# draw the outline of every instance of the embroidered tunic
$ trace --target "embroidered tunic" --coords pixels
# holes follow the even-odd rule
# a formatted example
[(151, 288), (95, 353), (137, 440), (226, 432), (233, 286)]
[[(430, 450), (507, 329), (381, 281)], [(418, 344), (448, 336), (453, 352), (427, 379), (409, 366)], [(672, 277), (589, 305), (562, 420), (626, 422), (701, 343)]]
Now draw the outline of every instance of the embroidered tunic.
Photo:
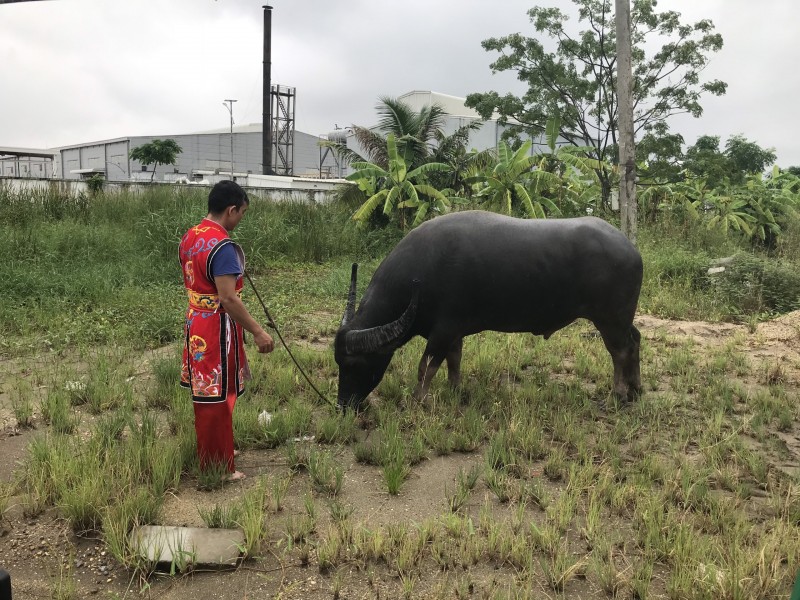
[[(225, 245), (232, 244), (239, 256), (240, 266), (244, 270), (244, 256), (239, 246), (230, 239), (224, 226), (205, 218), (201, 223), (189, 230), (182, 239), (179, 252), (185, 287), (189, 296), (184, 331), (185, 338), (181, 379), (182, 386), (191, 388), (193, 402), (198, 403), (224, 403), (230, 390), (234, 390), (236, 396), (243, 394), (245, 380), (251, 377), (243, 345), (243, 329), (225, 311), (220, 302), (211, 271), (211, 263), (216, 253)], [(242, 292), (243, 282), (241, 273), (235, 287), (237, 294)]]

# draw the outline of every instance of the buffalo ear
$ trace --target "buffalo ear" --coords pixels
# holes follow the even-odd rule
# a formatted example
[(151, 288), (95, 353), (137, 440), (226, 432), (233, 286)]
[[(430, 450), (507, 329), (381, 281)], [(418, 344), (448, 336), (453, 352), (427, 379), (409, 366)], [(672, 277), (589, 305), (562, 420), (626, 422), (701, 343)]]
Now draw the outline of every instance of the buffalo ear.
[(347, 354), (356, 354), (382, 352), (390, 352), (397, 348), (415, 321), (420, 292), (420, 280), (416, 279), (412, 281), (412, 296), (408, 306), (400, 317), (394, 321), (386, 324), (366, 329), (347, 331), (344, 336), (345, 350)]
[(347, 302), (344, 314), (341, 320), (340, 326), (343, 327), (354, 317), (355, 310), (358, 264), (353, 262), (351, 269), (351, 279)]

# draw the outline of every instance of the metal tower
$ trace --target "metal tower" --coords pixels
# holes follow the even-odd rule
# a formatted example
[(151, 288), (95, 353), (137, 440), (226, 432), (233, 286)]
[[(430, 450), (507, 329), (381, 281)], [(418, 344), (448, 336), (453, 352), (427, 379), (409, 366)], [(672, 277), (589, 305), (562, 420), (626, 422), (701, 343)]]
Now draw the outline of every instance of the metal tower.
[(294, 147), (296, 88), (278, 85), (272, 85), (271, 92), (272, 136), (274, 152), (272, 156), (272, 169), (275, 174), (289, 176), (293, 175), (293, 157)]

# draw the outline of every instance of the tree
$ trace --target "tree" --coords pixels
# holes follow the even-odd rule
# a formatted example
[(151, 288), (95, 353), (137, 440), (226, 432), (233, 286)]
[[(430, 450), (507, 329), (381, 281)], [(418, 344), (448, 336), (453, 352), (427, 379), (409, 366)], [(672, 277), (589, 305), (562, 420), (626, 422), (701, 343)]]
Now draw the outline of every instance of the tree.
[(141, 145), (131, 150), (129, 155), (131, 159), (135, 160), (146, 166), (154, 163), (154, 167), (151, 176), (151, 182), (153, 181), (156, 170), (159, 164), (164, 165), (172, 165), (176, 164), (177, 156), (182, 152), (182, 148), (172, 139), (161, 140), (155, 138), (152, 142)]
[(788, 173), (795, 176), (800, 177), (800, 166), (791, 166), (786, 169)]
[(467, 151), (470, 132), (481, 125), (481, 121), (476, 121), (460, 127), (453, 134), (447, 135), (441, 130), (437, 131), (434, 137), (435, 141), (435, 146), (430, 158), (432, 162), (438, 162), (448, 165), (449, 170), (430, 173), (430, 184), (441, 190), (449, 189), (455, 194), (466, 197), (472, 193), (469, 179), (495, 163), (495, 152), (493, 148), (480, 151), (474, 150)]
[(361, 223), (366, 223), (377, 208), (383, 204), (383, 214), (390, 215), (400, 208), (402, 224), (405, 228), (405, 218), (402, 210), (408, 208), (417, 209), (412, 228), (423, 222), (431, 210), (442, 213), (449, 209), (449, 199), (439, 191), (425, 182), (425, 174), (437, 171), (446, 171), (450, 167), (441, 163), (426, 163), (410, 170), (406, 158), (397, 150), (400, 146), (392, 133), (387, 138), (388, 169), (374, 163), (364, 162), (356, 162), (352, 165), (355, 170), (347, 179), (358, 183), (362, 190), (369, 190), (374, 192), (353, 215), (353, 219)]
[(736, 185), (744, 183), (747, 176), (764, 173), (766, 169), (774, 163), (776, 155), (773, 149), (764, 149), (740, 135), (731, 136), (726, 143), (724, 151), (720, 150), (720, 137), (704, 135), (699, 137), (693, 146), (689, 147), (686, 152), (684, 164), (685, 170), (695, 176), (704, 178), (712, 189), (727, 183)]
[(444, 108), (437, 104), (425, 106), (418, 112), (402, 101), (394, 98), (382, 97), (376, 108), (378, 115), (378, 125), (372, 129), (357, 125), (352, 126), (354, 140), (362, 153), (340, 142), (324, 142), (325, 146), (332, 148), (339, 158), (352, 164), (358, 162), (369, 162), (387, 169), (389, 165), (387, 138), (390, 134), (394, 136), (399, 154), (403, 157), (409, 169), (413, 169), (427, 162), (444, 162), (448, 164), (458, 164), (465, 154), (470, 132), (481, 127), (482, 122), (477, 120), (457, 128), (454, 133), (447, 135), (442, 131), (448, 117)]
[(702, 177), (707, 183), (710, 188), (714, 188), (723, 182), (730, 173), (730, 162), (721, 151), (719, 147), (720, 137), (716, 136), (702, 135), (696, 140), (695, 144), (687, 148), (685, 155), (684, 166), (687, 172), (696, 177)]
[(736, 179), (735, 183), (741, 183), (744, 179), (744, 175), (752, 175), (764, 173), (767, 169), (773, 165), (777, 157), (773, 148), (763, 149), (755, 143), (749, 141), (741, 135), (734, 135), (729, 138), (725, 146), (725, 154), (731, 162), (735, 173), (742, 175)]
[(532, 218), (545, 218), (544, 206), (558, 214), (558, 208), (548, 199), (543, 197), (533, 200), (527, 188), (532, 178), (532, 167), (538, 163), (538, 157), (529, 155), (532, 143), (528, 140), (514, 152), (502, 139), (498, 145), (498, 159), (496, 165), (489, 171), (476, 177), (475, 181), (483, 185), (476, 196), (481, 199), (485, 199), (488, 208), (494, 211), (509, 214), (516, 210)]
[[(587, 155), (603, 164), (598, 173), (602, 185), (603, 201), (607, 202), (613, 182), (612, 163), (616, 162), (613, 155), (618, 143), (618, 106), (616, 90), (616, 32), (611, 0), (572, 0), (578, 10), (579, 22), (587, 24), (587, 28), (576, 35), (569, 33), (565, 27), (568, 16), (556, 8), (533, 7), (528, 13), (536, 31), (555, 40), (555, 51), (548, 51), (541, 40), (517, 34), (485, 40), (482, 44), (487, 51), (496, 51), (502, 54), (491, 66), (494, 71), (516, 71), (518, 78), (528, 86), (527, 92), (519, 97), (509, 93), (502, 96), (494, 91), (470, 94), (466, 102), (486, 119), (497, 111), (500, 122), (509, 126), (508, 135), (537, 135), (542, 133), (547, 115), (559, 114), (561, 118), (561, 137), (571, 144), (590, 148)], [(708, 62), (708, 55), (721, 49), (723, 41), (710, 20), (702, 20), (692, 25), (681, 24), (679, 13), (673, 11), (655, 12), (656, 0), (634, 0), (631, 12), (631, 35), (633, 68), (632, 97), (635, 136), (650, 132), (661, 136), (668, 132), (668, 119), (675, 114), (686, 113), (699, 117), (702, 113), (700, 98), (705, 93), (720, 95), (725, 93), (727, 85), (719, 80), (700, 82), (700, 74)], [(658, 49), (649, 56), (650, 48)]]
[(678, 182), (682, 179), (683, 161), (684, 156), (683, 152), (684, 138), (679, 134), (672, 134), (656, 135), (652, 133), (645, 133), (636, 144), (637, 168), (637, 174), (642, 180), (646, 180), (649, 185)]

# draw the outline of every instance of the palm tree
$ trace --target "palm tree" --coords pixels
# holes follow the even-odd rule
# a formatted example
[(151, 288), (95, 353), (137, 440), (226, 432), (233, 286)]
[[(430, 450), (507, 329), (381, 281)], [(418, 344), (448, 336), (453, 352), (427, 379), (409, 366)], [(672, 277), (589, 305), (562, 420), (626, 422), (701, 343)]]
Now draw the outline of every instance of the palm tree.
[(468, 180), (495, 163), (495, 153), (491, 148), (479, 152), (475, 150), (467, 151), (467, 146), (471, 132), (481, 127), (482, 121), (473, 121), (458, 128), (454, 133), (447, 135), (440, 130), (435, 133), (435, 145), (431, 157), (432, 161), (447, 164), (450, 168), (449, 172), (431, 174), (431, 184), (441, 190), (449, 189), (455, 194), (462, 197), (467, 197), (471, 195), (473, 189)]
[(369, 162), (385, 168), (389, 167), (389, 158), (387, 146), (387, 135), (394, 135), (397, 143), (397, 148), (409, 167), (413, 168), (429, 161), (432, 151), (431, 141), (446, 122), (447, 114), (440, 105), (425, 106), (417, 113), (409, 105), (397, 99), (389, 97), (381, 97), (376, 109), (379, 119), (376, 129), (353, 125), (352, 129), (354, 137), (363, 154), (348, 147), (346, 143), (336, 142), (323, 142), (329, 147), (342, 159), (353, 164), (357, 162)]
[(376, 109), (379, 118), (377, 126), (373, 129), (354, 125), (352, 129), (355, 141), (362, 152), (349, 148), (346, 143), (330, 141), (322, 142), (326, 146), (332, 148), (339, 158), (351, 164), (358, 162), (370, 162), (387, 169), (389, 159), (386, 138), (391, 134), (395, 136), (398, 150), (411, 170), (427, 162), (441, 162), (455, 165), (459, 156), (467, 154), (466, 149), (471, 132), (481, 127), (482, 121), (476, 120), (460, 127), (450, 135), (444, 133), (443, 128), (447, 121), (447, 114), (442, 106), (436, 104), (424, 106), (418, 113), (402, 100), (389, 97), (381, 97)]

